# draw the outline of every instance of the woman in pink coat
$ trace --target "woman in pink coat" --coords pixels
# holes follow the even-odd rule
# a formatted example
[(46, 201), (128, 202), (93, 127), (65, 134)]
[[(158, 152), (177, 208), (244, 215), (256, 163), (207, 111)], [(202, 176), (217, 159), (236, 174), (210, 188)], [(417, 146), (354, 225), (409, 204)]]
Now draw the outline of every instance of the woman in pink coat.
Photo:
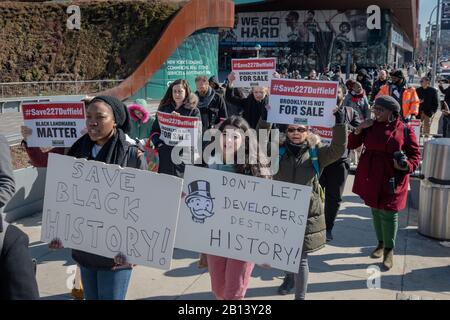
[(409, 174), (415, 171), (420, 161), (420, 150), (414, 132), (409, 125), (403, 123), (399, 118), (400, 106), (396, 100), (389, 96), (381, 96), (375, 100), (375, 104), (372, 110), (376, 120), (366, 120), (349, 136), (348, 149), (355, 149), (363, 145), (363, 151), (357, 169), (353, 188), (353, 192), (359, 195), (372, 210), (374, 226), (379, 243), (370, 257), (377, 258), (383, 257), (383, 264), (386, 269), (391, 269), (393, 265), (393, 252), (398, 226), (398, 212), (404, 209), (406, 205), (409, 181)]

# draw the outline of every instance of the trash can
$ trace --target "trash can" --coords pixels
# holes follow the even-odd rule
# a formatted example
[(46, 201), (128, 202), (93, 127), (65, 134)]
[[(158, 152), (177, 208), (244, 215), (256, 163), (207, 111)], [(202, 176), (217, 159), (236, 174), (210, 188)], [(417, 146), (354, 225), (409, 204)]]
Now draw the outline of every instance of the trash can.
[(450, 138), (441, 138), (432, 140), (425, 144), (423, 159), (422, 173), (425, 179), (421, 180), (418, 225), (419, 234), (420, 233), (426, 236), (441, 240), (450, 240)]

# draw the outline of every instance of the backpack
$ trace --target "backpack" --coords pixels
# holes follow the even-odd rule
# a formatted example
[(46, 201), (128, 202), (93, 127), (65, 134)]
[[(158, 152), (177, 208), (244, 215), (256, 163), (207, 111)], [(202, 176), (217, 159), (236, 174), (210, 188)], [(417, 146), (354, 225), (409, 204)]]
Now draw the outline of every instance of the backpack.
[[(318, 181), (319, 193), (320, 198), (322, 203), (324, 203), (325, 199), (325, 193), (319, 181), (320, 175), (320, 165), (318, 159), (318, 152), (316, 147), (314, 147), (308, 149), (310, 158), (312, 162), (314, 171)], [(281, 159), (284, 155), (286, 152), (286, 148), (282, 146), (279, 150), (279, 159), (281, 162)]]

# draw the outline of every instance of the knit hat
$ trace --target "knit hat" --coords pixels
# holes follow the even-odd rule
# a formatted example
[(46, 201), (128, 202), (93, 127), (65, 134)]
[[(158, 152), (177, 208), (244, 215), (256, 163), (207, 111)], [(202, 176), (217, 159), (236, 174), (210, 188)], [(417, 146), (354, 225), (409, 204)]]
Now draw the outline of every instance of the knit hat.
[(400, 79), (404, 79), (404, 75), (402, 70), (398, 69), (394, 70), (390, 73), (391, 78), (392, 77), (396, 77)]
[(130, 129), (130, 117), (126, 106), (123, 102), (112, 96), (97, 96), (92, 99), (90, 103), (97, 101), (102, 101), (111, 107), (117, 125), (117, 129), (121, 129), (124, 133), (128, 133)]
[(400, 112), (400, 106), (396, 99), (390, 96), (388, 96), (384, 95), (386, 96), (381, 96), (376, 99), (374, 103), (374, 105), (380, 106), (384, 108), (393, 112), (394, 113), (399, 114)]

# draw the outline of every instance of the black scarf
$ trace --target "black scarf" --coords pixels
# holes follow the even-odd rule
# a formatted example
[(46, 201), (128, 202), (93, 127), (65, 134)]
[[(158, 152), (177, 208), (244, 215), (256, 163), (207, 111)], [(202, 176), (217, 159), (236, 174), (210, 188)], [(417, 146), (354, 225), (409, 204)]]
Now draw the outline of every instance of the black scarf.
[(99, 152), (96, 158), (93, 158), (91, 153), (95, 142), (91, 140), (88, 134), (86, 134), (82, 137), (76, 141), (69, 151), (68, 155), (73, 157), (80, 158), (85, 158), (89, 160), (94, 160), (102, 162), (109, 164), (115, 164), (119, 165), (124, 166), (126, 156), (129, 145), (126, 141), (125, 134), (121, 129), (116, 129), (116, 131), (112, 137), (105, 143)]
[(303, 154), (304, 150), (308, 148), (308, 145), (306, 141), (301, 144), (296, 144), (292, 143), (288, 138), (286, 141), (286, 149), (296, 157), (298, 157), (302, 152)]
[(200, 109), (205, 108), (206, 108), (209, 106), (215, 95), (215, 91), (210, 87), (209, 87), (207, 92), (205, 96), (201, 96), (197, 91), (197, 94), (199, 98), (199, 102), (197, 107)]

